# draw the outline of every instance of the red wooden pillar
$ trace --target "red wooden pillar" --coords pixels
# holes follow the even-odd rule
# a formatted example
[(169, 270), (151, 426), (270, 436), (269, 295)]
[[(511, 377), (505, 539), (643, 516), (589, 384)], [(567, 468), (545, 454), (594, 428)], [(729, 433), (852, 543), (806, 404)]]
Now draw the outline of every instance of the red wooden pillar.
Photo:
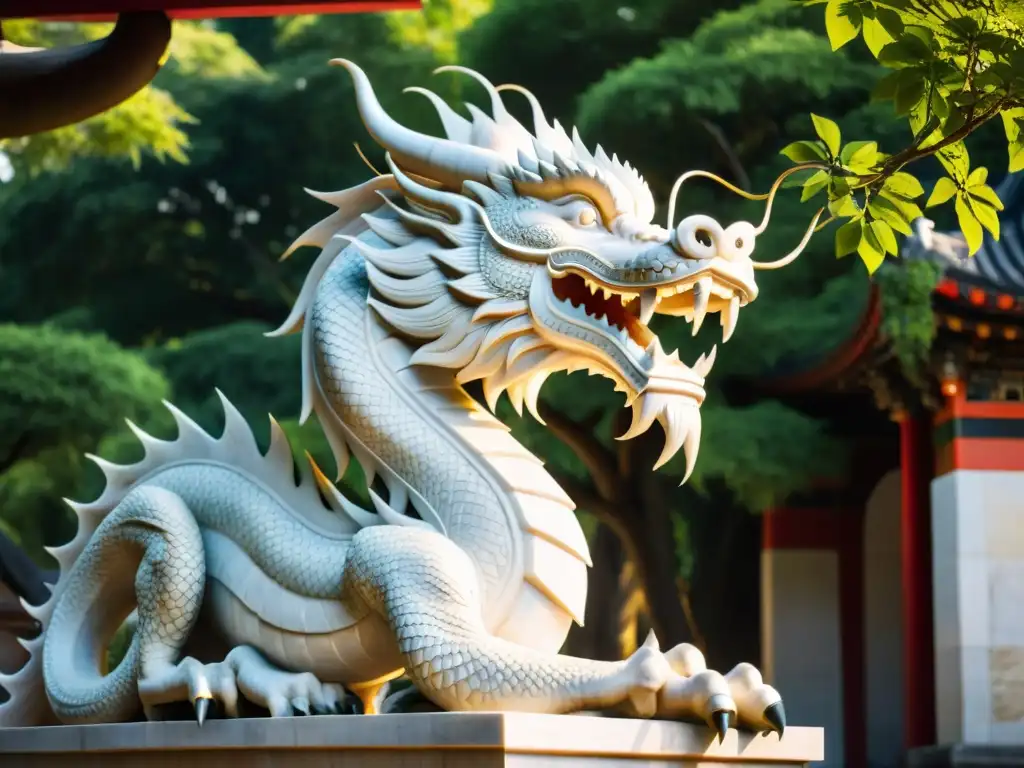
[(935, 739), (935, 712), (934, 653), (930, 501), (930, 485), (934, 475), (934, 455), (930, 422), (924, 418), (905, 415), (900, 421), (902, 499), (901, 524), (905, 691), (904, 714), (906, 749), (933, 744)]

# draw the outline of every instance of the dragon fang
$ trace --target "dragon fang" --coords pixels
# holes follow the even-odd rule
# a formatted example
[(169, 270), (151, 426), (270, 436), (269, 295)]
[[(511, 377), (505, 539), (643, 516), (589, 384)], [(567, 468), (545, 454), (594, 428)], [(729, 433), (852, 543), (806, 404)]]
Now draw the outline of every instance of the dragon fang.
[[(428, 90), (414, 89), (435, 105), (447, 138), (415, 133), (384, 113), (364, 72), (350, 61), (334, 61), (352, 75), (359, 114), (386, 154), (390, 172), (343, 192), (315, 195), (337, 209), (294, 242), (321, 248), (289, 317), (274, 335), (302, 332), (303, 420), (315, 412), (331, 444), (340, 476), (354, 455), (367, 477), (373, 510), (352, 503), (314, 464), (295, 485), (291, 449), (275, 422), (269, 451), (260, 453), (250, 428), (225, 397), (225, 432), (215, 439), (170, 404), (180, 432), (174, 441), (160, 441), (133, 427), (147, 453), (138, 464), (121, 467), (96, 458), (108, 481), (103, 494), (91, 503), (70, 503), (80, 520), (77, 537), (54, 551), (61, 573), (47, 604), (27, 607), (44, 628), (25, 667), (0, 681), (12, 698), (0, 707), (0, 725), (109, 722), (160, 715), (163, 704), (189, 700), (201, 724), (214, 700), (226, 716), (237, 716), (242, 698), (277, 715), (335, 711), (347, 688), (376, 712), (381, 686), (404, 673), (432, 704), (451, 711), (508, 710), (556, 713), (619, 707), (638, 716), (698, 717), (723, 734), (730, 725), (782, 732), (785, 722), (780, 695), (747, 663), (724, 675), (706, 669), (700, 651), (686, 644), (662, 653), (653, 635), (631, 658), (613, 664), (558, 655), (572, 621), (582, 621), (590, 555), (571, 500), (499, 421), (467, 395), (461, 385), (479, 380), (491, 411), (503, 393), (536, 416), (539, 390), (552, 372), (588, 369), (612, 380), (634, 410), (627, 440), (660, 423), (666, 436), (658, 467), (682, 449), (692, 471), (700, 438), (704, 383), (714, 364), (715, 348), (689, 366), (663, 348), (647, 324), (655, 313), (686, 318), (696, 331), (710, 314), (718, 312), (727, 342), (742, 308), (757, 297), (755, 269), (783, 266), (804, 247), (770, 265), (751, 261), (756, 236), (764, 230), (778, 181), (769, 194), (763, 223), (722, 225), (707, 216), (691, 215), (666, 228), (651, 223), (656, 206), (638, 171), (547, 120), (533, 96), (515, 85), (496, 88), (472, 70), (445, 67), (477, 79), (491, 96), (491, 115), (471, 106), (468, 121)], [(126, 657), (110, 672), (102, 662), (110, 637), (133, 611), (138, 623)], [(532, 132), (508, 115), (502, 90), (519, 92), (533, 107)], [(384, 700), (385, 712), (399, 706), (397, 695)]]

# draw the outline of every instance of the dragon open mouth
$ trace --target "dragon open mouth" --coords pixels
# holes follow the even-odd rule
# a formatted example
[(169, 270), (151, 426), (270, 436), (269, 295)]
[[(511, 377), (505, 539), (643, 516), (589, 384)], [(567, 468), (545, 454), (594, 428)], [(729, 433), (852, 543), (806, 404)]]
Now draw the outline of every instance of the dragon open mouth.
[(574, 273), (569, 273), (552, 281), (552, 290), (558, 300), (576, 307), (582, 307), (586, 313), (597, 322), (603, 322), (610, 327), (626, 333), (641, 349), (645, 349), (655, 337), (635, 311), (638, 305), (635, 301), (639, 294), (618, 293), (607, 287), (602, 287)]
[(575, 307), (583, 307), (587, 315), (627, 334), (629, 339), (645, 350), (656, 338), (647, 326), (655, 313), (683, 317), (693, 325), (693, 335), (697, 333), (708, 314), (719, 314), (723, 331), (723, 342), (727, 342), (735, 330), (741, 306), (747, 302), (741, 289), (707, 275), (685, 279), (653, 287), (638, 287), (634, 290), (615, 287), (572, 271), (552, 275), (552, 290), (556, 298)]

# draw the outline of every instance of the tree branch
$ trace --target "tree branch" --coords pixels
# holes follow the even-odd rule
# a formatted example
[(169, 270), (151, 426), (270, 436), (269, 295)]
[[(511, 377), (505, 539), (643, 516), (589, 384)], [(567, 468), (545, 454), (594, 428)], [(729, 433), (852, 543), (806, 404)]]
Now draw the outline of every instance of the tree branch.
[(735, 177), (738, 185), (741, 189), (749, 191), (751, 187), (750, 179), (736, 152), (719, 126), (704, 118), (699, 118), (697, 121), (714, 140), (723, 154)]
[(569, 447), (585, 466), (597, 491), (604, 500), (616, 499), (619, 478), (614, 457), (594, 436), (592, 430), (587, 428), (542, 404), (541, 415), (552, 433), (568, 447)]
[(592, 487), (564, 473), (548, 468), (549, 473), (577, 505), (595, 516), (599, 522), (609, 527), (620, 541), (627, 552), (627, 557), (632, 557), (633, 544), (627, 528), (621, 514), (621, 507), (604, 498)]
[(27, 458), (29, 454), (28, 447), (31, 437), (31, 433), (26, 431), (20, 434), (1, 461), (0, 462), (0, 474), (3, 474), (24, 458)]

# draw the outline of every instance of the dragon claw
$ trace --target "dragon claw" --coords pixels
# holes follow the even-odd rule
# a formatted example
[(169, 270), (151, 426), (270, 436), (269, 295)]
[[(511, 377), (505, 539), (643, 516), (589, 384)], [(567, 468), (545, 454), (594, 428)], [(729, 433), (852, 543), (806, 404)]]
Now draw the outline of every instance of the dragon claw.
[(762, 716), (765, 721), (771, 725), (771, 730), (777, 732), (780, 738), (782, 737), (785, 729), (786, 719), (784, 706), (781, 700), (772, 704), (765, 709)]
[(728, 710), (716, 710), (711, 715), (709, 725), (716, 730), (720, 742), (724, 742), (732, 717), (732, 713)]
[(207, 718), (210, 708), (211, 698), (202, 696), (196, 698), (193, 702), (197, 723), (199, 727), (203, 726)]

